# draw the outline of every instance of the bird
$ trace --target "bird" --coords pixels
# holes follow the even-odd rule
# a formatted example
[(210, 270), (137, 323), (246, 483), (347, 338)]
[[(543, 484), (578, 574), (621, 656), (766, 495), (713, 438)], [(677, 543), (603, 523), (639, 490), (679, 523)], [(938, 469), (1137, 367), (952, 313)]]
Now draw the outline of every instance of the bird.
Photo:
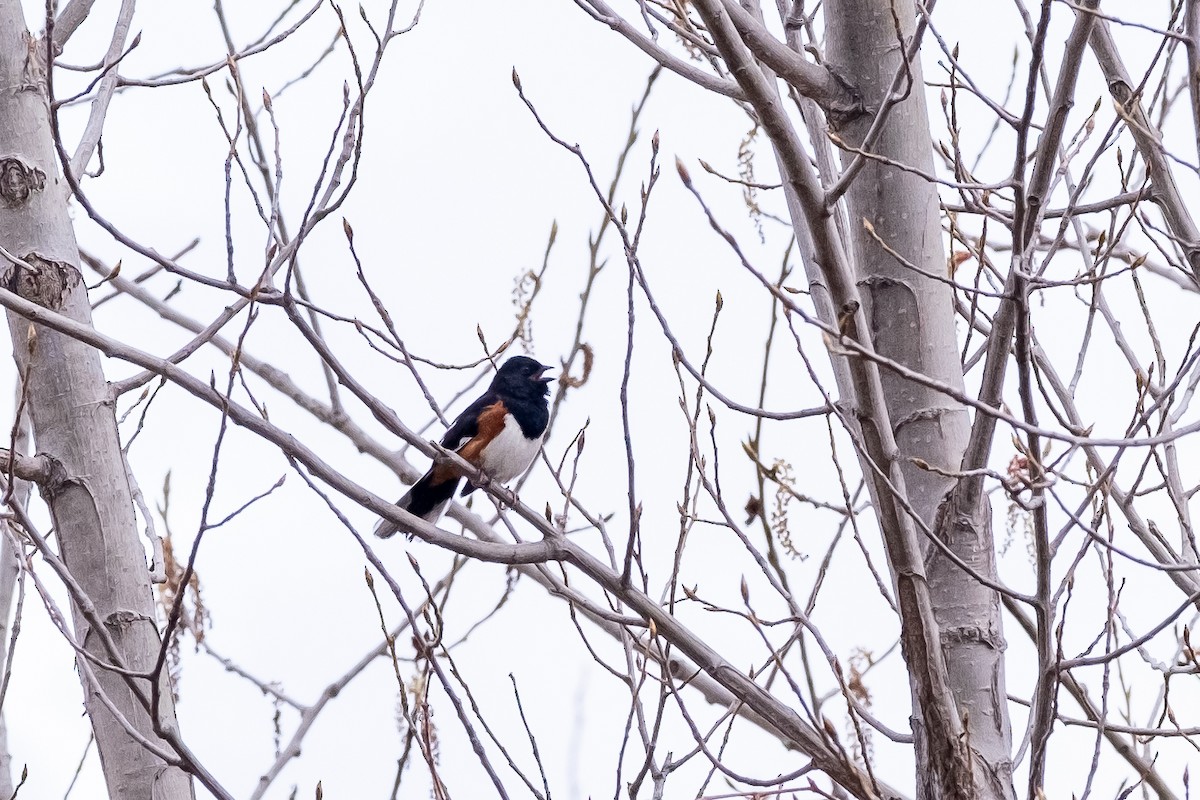
[[(457, 417), (441, 439), (441, 444), (484, 472), (490, 480), (506, 483), (524, 473), (530, 466), (540, 450), (549, 421), (549, 378), (544, 375), (550, 368), (527, 356), (514, 356), (500, 366), (487, 390)], [(395, 505), (436, 525), (465, 476), (459, 467), (449, 462), (437, 460)], [(379, 522), (373, 532), (378, 538), (392, 537), (400, 528), (385, 518)], [(468, 479), (460, 495), (465, 497), (479, 487)]]

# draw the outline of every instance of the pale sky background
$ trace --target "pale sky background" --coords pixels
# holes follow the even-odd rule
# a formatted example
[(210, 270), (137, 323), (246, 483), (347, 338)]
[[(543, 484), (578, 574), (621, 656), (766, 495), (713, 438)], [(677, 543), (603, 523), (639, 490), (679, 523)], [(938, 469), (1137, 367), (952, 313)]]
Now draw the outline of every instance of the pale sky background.
[[(311, 237), (300, 258), (313, 294), (329, 310), (370, 319), (370, 306), (355, 278), (338, 218), (350, 220), (366, 271), (410, 348), (432, 359), (460, 363), (480, 357), (476, 326), (495, 344), (511, 331), (513, 278), (540, 266), (552, 220), (560, 231), (532, 321), (537, 358), (554, 365), (569, 346), (587, 265), (587, 237), (602, 217), (577, 161), (542, 134), (512, 88), (511, 69), (556, 135), (581, 144), (605, 187), (651, 63), (639, 51), (568, 2), (450, 4), (428, 0), (418, 27), (393, 43), (367, 111), (364, 157), (352, 199)], [(205, 538), (197, 565), (212, 623), (208, 641), (217, 651), (308, 703), (380, 640), (359, 547), (274, 450), (234, 427), (227, 441), (213, 512), (219, 518), (288, 474), (285, 488)], [(715, 382), (736, 401), (755, 403), (769, 301), (713, 232), (673, 171), (675, 157), (685, 160), (714, 210), (760, 269), (777, 274), (787, 233), (768, 220), (761, 244), (736, 189), (700, 172), (698, 158), (731, 175), (749, 121), (728, 102), (664, 72), (651, 97), (619, 196), (634, 210), (648, 169), (650, 133), (660, 130), (663, 168), (641, 254), (653, 290), (692, 359), (700, 360), (717, 289), (725, 300), (713, 365)], [(629, 695), (586, 656), (563, 605), (524, 579), (502, 609), (453, 654), (485, 712), (525, 767), (537, 774), (520, 730), (508, 675), (514, 674), (556, 798), (606, 797), (618, 790), (614, 767)], [(185, 266), (224, 275), (223, 163), (227, 146), (198, 82), (168, 89), (128, 91), (114, 99), (104, 138), (105, 173), (85, 185), (102, 212), (135, 239), (168, 254), (201, 237)], [(15, 770), (30, 767), (22, 798), (61, 798), (89, 735), (71, 655), (30, 588), (5, 709)], [(386, 798), (399, 752), (394, 675), (381, 658), (329, 705), (268, 797), (311, 797), (318, 779), (331, 798)], [(584, 334), (598, 354), (590, 384), (569, 396), (546, 453), (556, 462), (578, 428), (591, 419), (578, 494), (593, 511), (615, 514), (610, 530), (627, 528), (623, 441), (617, 396), (624, 350), (625, 263), (613, 237)], [(674, 548), (687, 447), (668, 346), (644, 302), (639, 303), (631, 405), (651, 595), (661, 592)], [(344, 80), (353, 79), (343, 47), (298, 86), (277, 90), (328, 44), (336, 24), (327, 6), (294, 39), (241, 65), (249, 92), (271, 91), (282, 134), (285, 212), (294, 231), (335, 123)], [(247, 796), (273, 760), (272, 704), (259, 690), (186, 647), (179, 716), (187, 742), (234, 796)], [(167, 386), (130, 454), (137, 481), (153, 506), (171, 473), (171, 525), (183, 550), (195, 533), (219, 421), (212, 409)], [(139, 77), (222, 59), (224, 47), (209, 3), (143, 3), (134, 21), (143, 43), (123, 63), (122, 74)], [(1002, 97), (1016, 45), (1024, 66), (1028, 52), (1010, 4), (942, 0), (934, 18), (983, 89)], [(897, 628), (848, 545), (833, 562), (816, 620), (843, 661), (859, 646), (882, 652)], [(743, 574), (763, 617), (782, 612), (729, 532), (700, 525), (688, 552), (684, 582), (735, 607)], [(359, 377), (415, 428), (431, 417), (408, 373), (365, 348), (351, 328), (327, 325), (330, 341)], [(765, 459), (788, 458), (805, 493), (835, 502), (841, 491), (821, 455), (828, 447), (824, 421), (767, 426)], [(400, 495), (398, 479), (265, 389), (273, 420), (380, 495)], [(265, 309), (247, 341), (248, 351), (272, 360), (319, 398), (325, 391), (315, 358), (274, 309)], [(447, 607), (448, 639), (457, 639), (504, 595), (504, 569), (471, 563), (460, 578)], [(96, 314), (101, 330), (163, 356), (191, 338), (120, 298)], [(449, 704), (436, 704), (442, 770), (458, 798), (491, 796)], [(729, 747), (729, 765), (762, 777), (806, 763), (772, 739), (739, 723)], [(740, 450), (753, 422), (718, 408), (723, 487), (739, 508), (754, 476)], [(762, 661), (762, 647), (745, 625), (687, 608), (680, 614), (741, 667)], [(790, 564), (792, 580), (807, 593), (836, 521), (830, 513), (795, 510), (792, 535), (809, 560)], [(1176, 362), (1196, 318), (1195, 299), (1149, 277), (1146, 283)], [(414, 555), (431, 582), (444, 573), (449, 559), (429, 546), (395, 539), (371, 544), (417, 603), (421, 597), (404, 552)], [(1082, 734), (1053, 740), (1049, 787), (1054, 798), (1079, 793), (1092, 738)], [(907, 730), (908, 691), (897, 652), (869, 676), (877, 717)], [(767, 407), (794, 410), (820, 403), (793, 353), (775, 364)], [(264, 235), (235, 180), (238, 275), (246, 282), (261, 265)], [(117, 3), (102, 3), (62, 57), (73, 64), (101, 58)], [(116, 245), (74, 205), (80, 244), (135, 276), (149, 265)], [(1077, 399), (1102, 421), (1108, 396), (1131, 391), (1125, 369), (1090, 369)], [(1183, 599), (1154, 577), (1141, 604), (1131, 606), (1130, 625), (1141, 632)], [(234, 35), (239, 45), (259, 37), (279, 3), (230, 3)], [(1029, 643), (1010, 623), (1009, 690), (1026, 698), (1034, 664)], [(900, 788), (912, 789), (907, 750), (874, 737), (879, 774)], [(1002, 577), (1020, 590), (1032, 586), (1025, 540), (1018, 536), (1001, 560)], [(174, 302), (206, 322), (228, 302), (212, 290), (188, 286)], [(1165, 3), (1110, 2), (1106, 12), (1163, 24)], [(521, 492), (534, 509), (558, 497), (542, 464)], [(1087, 60), (1071, 132), (1104, 90)], [(71, 797), (103, 797), (103, 782), (93, 749)], [(464, 383), (462, 373), (422, 372), (443, 403)], [(1065, 323), (1042, 341), (1063, 355), (1078, 351), (1078, 330)], [(222, 374), (229, 361), (206, 349), (188, 360), (194, 375)], [(407, 772), (402, 797), (427, 797), (428, 781), (418, 758)], [(992, 123), (965, 106), (964, 140), (979, 143)], [(1124, 32), (1134, 75), (1154, 35)], [(1124, 763), (1103, 764), (1095, 791), (1113, 797)], [(1056, 63), (1071, 10), (1059, 4), (1048, 57)], [(1165, 749), (1158, 766), (1175, 781), (1189, 754)], [(772, 181), (772, 158), (762, 137), (755, 145), (758, 180)], [(397, 442), (348, 398), (350, 413), (386, 442)], [(368, 58), (369, 35), (347, 7), (360, 57)], [(818, 338), (806, 332), (806, 347), (825, 376), (829, 370)], [(926, 40), (926, 79), (940, 78), (938, 48)], [(667, 792), (695, 792), (698, 761)], [(72, 145), (85, 117), (78, 109), (63, 116)], [(1003, 145), (986, 179), (998, 179), (1011, 168)], [(1011, 456), (1007, 430), (997, 431), (997, 467)], [(369, 513), (342, 503), (362, 532), (374, 525)], [(620, 653), (602, 633), (589, 638), (608, 659)], [(211, 83), (224, 110), (232, 108), (221, 73)], [(877, 530), (868, 516), (862, 530), (878, 559)], [(1194, 143), (1180, 137), (1172, 149), (1194, 162)], [(996, 498), (997, 540), (1004, 540), (1005, 503)], [(1156, 691), (1151, 682), (1133, 693), (1142, 710)], [(936, 137), (942, 136), (936, 90), (929, 90)], [(286, 709), (280, 719), (285, 743), (298, 718)], [(669, 737), (678, 754), (690, 740), (677, 725)], [(1024, 713), (1014, 706), (1014, 746), (1024, 733)], [(133, 373), (127, 364), (109, 361), (110, 380)], [(399, 606), (381, 595), (390, 624), (400, 620)], [(1179, 170), (1186, 192), (1196, 192), (1195, 174)], [(387, 6), (371, 0), (365, 11), (379, 21)], [(781, 198), (763, 194), (763, 205), (782, 214)], [(162, 295), (174, 282), (161, 275), (151, 285)], [(1084, 623), (1077, 645), (1100, 632)], [(1063, 279), (1079, 264), (1064, 256)], [(1098, 364), (1112, 353), (1097, 345)]]

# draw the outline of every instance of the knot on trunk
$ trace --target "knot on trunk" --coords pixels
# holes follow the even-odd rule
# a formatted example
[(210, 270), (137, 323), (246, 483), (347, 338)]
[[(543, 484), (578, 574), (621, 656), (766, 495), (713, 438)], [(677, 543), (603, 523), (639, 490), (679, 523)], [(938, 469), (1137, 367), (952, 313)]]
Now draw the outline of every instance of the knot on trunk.
[(41, 306), (54, 310), (60, 309), (69, 292), (79, 285), (81, 277), (77, 269), (69, 263), (50, 260), (44, 258), (35, 253), (29, 253), (23, 257), (22, 264), (12, 266), (4, 273), (3, 280), (4, 286), (10, 291)]
[(74, 485), (75, 481), (71, 478), (64, 464), (55, 456), (45, 453), (39, 453), (38, 458), (42, 459), (46, 466), (46, 472), (44, 478), (38, 481), (39, 487), (47, 499), (53, 499), (61, 494), (63, 490), (70, 485)]
[(47, 175), (39, 168), (28, 165), (15, 156), (0, 158), (0, 197), (8, 207), (13, 207), (23, 205), (33, 193), (44, 188)]
[(105, 618), (105, 626), (112, 630), (122, 630), (127, 629), (133, 625), (136, 621), (152, 621), (149, 616), (130, 610), (119, 610), (111, 613)]

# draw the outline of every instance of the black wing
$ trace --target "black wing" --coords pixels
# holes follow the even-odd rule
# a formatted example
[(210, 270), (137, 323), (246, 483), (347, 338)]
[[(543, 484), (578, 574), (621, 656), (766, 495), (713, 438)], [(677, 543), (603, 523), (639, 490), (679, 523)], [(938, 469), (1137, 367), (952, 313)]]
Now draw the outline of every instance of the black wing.
[(478, 418), (483, 409), (495, 403), (497, 398), (491, 391), (487, 391), (469, 406), (458, 416), (444, 435), (441, 441), (442, 446), (450, 450), (457, 450), (478, 433)]

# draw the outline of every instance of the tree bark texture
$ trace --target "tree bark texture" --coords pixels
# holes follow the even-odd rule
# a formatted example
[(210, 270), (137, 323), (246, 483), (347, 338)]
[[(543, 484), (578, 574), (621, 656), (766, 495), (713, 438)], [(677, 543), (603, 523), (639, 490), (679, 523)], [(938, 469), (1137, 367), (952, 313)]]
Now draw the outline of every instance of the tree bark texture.
[[(947, 385), (963, 389), (950, 285), (919, 274), (946, 275), (947, 259), (944, 251), (936, 187), (921, 176), (869, 157), (845, 194), (854, 262), (876, 352)], [(1015, 797), (1012, 779), (1010, 722), (1007, 714), (1003, 655), (1005, 647), (998, 596), (925, 540), (925, 569), (953, 693), (968, 744), (977, 797), (1010, 800)], [(970, 515), (938, 514), (956, 481), (915, 465), (913, 457), (946, 471), (959, 469), (971, 422), (965, 408), (956, 400), (882, 369), (881, 378), (912, 508), (958, 557), (979, 574), (995, 579), (994, 546), (987, 500)], [(857, 89), (872, 112), (882, 107), (914, 33), (916, 14), (912, 0), (827, 0), (825, 11), (829, 61), (835, 71)], [(886, 122), (866, 151), (932, 175), (934, 166), (920, 58), (914, 58), (898, 91), (905, 97), (887, 112)], [(928, 738), (920, 702), (915, 702), (913, 723), (918, 755), (918, 798), (943, 798), (946, 787), (936, 785), (944, 771), (927, 760), (937, 756), (924, 748)], [(836, 134), (854, 147), (862, 147), (875, 114), (845, 119)], [(886, 251), (876, 236), (909, 262), (905, 264)], [(856, 155), (846, 152), (842, 160), (848, 166)]]
[[(37, 450), (60, 463), (65, 479), (40, 488), (50, 508), (62, 557), (116, 646), (125, 669), (148, 674), (155, 666), (161, 645), (144, 549), (140, 542), (114, 414), (114, 402), (101, 369), (98, 351), (11, 313), (9, 319), (17, 366), (23, 377)], [(24, 297), (87, 325), (91, 323), (90, 305), (78, 265), (78, 252), (67, 207), (68, 191), (60, 175), (52, 137), (45, 84), (45, 45), (28, 33), (19, 0), (0, 0), (0, 244), (28, 266), (5, 264), (4, 285)], [(190, 776), (153, 754), (126, 730), (126, 724), (166, 753), (173, 750), (157, 733), (147, 708), (152, 692), (149, 680), (134, 678), (135, 692), (122, 675), (91, 662), (95, 684), (79, 666), (85, 698), (110, 796), (122, 800), (193, 800)], [(72, 603), (76, 640), (103, 665), (114, 661), (77, 602)], [(163, 669), (157, 691), (159, 731), (177, 730), (169, 678)], [(102, 701), (102, 693), (124, 720), (119, 719)]]

